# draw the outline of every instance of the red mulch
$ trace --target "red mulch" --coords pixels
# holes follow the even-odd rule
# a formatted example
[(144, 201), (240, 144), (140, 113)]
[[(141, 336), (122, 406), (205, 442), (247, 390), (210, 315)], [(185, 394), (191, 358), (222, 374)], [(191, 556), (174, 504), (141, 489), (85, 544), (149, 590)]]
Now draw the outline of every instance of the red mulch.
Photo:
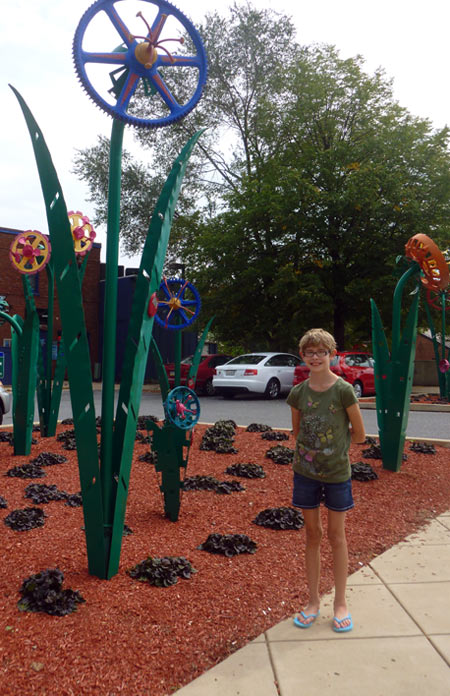
[[(185, 491), (178, 523), (166, 521), (153, 465), (136, 460), (149, 448), (136, 443), (126, 521), (134, 534), (124, 537), (119, 574), (107, 582), (88, 575), (81, 508), (71, 508), (58, 501), (41, 506), (47, 515), (44, 527), (19, 533), (2, 524), (3, 559), (0, 577), (0, 606), (2, 617), (0, 653), (0, 692), (3, 696), (30, 695), (162, 696), (173, 692), (279, 621), (297, 611), (307, 597), (304, 573), (304, 531), (274, 531), (251, 523), (258, 512), (269, 507), (291, 506), (291, 469), (265, 457), (265, 452), (275, 444), (294, 444), (264, 441), (259, 434), (239, 430), (234, 441), (238, 454), (220, 454), (198, 450), (204, 426), (197, 427), (187, 475), (211, 475), (226, 481), (225, 468), (235, 462), (255, 462), (265, 467), (266, 479), (240, 479), (246, 490), (226, 495), (200, 491)], [(406, 445), (408, 458), (397, 475), (382, 469), (380, 460), (366, 460), (378, 472), (379, 480), (354, 483), (355, 509), (347, 516), (351, 573), (447, 508), (450, 497), (450, 450), (436, 447), (436, 455), (412, 453)], [(7, 499), (8, 509), (0, 511), (2, 519), (12, 510), (33, 505), (23, 494), (28, 483), (44, 483), (72, 493), (80, 491), (75, 452), (63, 450), (55, 438), (39, 439), (30, 457), (13, 457), (10, 444), (0, 443), (0, 495)], [(86, 600), (75, 613), (62, 617), (17, 611), (21, 582), (33, 573), (58, 566), (65, 574), (64, 588), (77, 589)], [(125, 571), (149, 556), (186, 556), (198, 571), (189, 579), (163, 589), (130, 579)], [(246, 534), (259, 545), (256, 553), (227, 558), (196, 549), (211, 532)], [(5, 470), (28, 461), (42, 451), (62, 452), (70, 461), (45, 468), (45, 479), (27, 479), (4, 477)], [(321, 592), (332, 589), (331, 556), (324, 542)], [(361, 446), (351, 446), (351, 461), (361, 461)]]
[(411, 395), (410, 399), (411, 403), (422, 403), (436, 405), (449, 405), (448, 399), (440, 397), (440, 394), (428, 394), (426, 393), (422, 394), (416, 393)]

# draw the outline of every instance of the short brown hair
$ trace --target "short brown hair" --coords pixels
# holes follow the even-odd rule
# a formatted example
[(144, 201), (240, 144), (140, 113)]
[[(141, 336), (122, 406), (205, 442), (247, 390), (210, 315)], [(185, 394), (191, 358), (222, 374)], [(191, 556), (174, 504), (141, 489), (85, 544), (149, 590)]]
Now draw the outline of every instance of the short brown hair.
[(299, 348), (300, 353), (304, 353), (308, 346), (315, 346), (322, 345), (331, 352), (337, 349), (336, 342), (333, 336), (328, 332), (320, 328), (311, 329), (300, 339)]

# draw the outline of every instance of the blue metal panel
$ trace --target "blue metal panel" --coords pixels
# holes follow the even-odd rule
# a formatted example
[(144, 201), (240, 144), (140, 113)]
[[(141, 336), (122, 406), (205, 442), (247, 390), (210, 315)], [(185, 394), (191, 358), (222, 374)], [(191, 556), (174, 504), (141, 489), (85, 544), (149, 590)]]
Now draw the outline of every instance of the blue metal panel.
[[(120, 382), (125, 348), (125, 341), (127, 334), (136, 279), (135, 274), (118, 277), (118, 296), (117, 313), (115, 381)], [(164, 362), (174, 362), (174, 342), (171, 333), (155, 323), (153, 327), (153, 335), (157, 344)], [(198, 336), (196, 331), (182, 331), (182, 358), (194, 354), (198, 341)], [(101, 279), (99, 290), (99, 354), (96, 361), (100, 363), (103, 349), (103, 321), (105, 281)], [(145, 376), (145, 380), (157, 379), (157, 370), (149, 354)]]

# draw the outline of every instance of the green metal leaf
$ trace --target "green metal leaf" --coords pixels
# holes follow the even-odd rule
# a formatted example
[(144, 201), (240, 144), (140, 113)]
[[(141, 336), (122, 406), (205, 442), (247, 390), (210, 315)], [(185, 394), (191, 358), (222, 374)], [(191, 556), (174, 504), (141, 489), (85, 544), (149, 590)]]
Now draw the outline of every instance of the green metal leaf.
[(150, 224), (137, 278), (126, 344), (116, 415), (113, 445), (113, 471), (117, 492), (114, 514), (108, 577), (114, 575), (118, 570), (132, 456), (141, 396), (154, 319), (147, 311), (150, 298), (159, 288), (174, 212), (189, 158), (203, 130), (197, 132), (184, 147), (175, 162), (158, 199)]
[(97, 434), (88, 342), (85, 324), (80, 281), (67, 210), (59, 180), (43, 135), (26, 103), (18, 91), (11, 86), (19, 102), (27, 124), (33, 147), (44, 199), (52, 248), (52, 261), (54, 268), (60, 308), (74, 422), (83, 505), (89, 566), (90, 572), (100, 577), (105, 577), (105, 549), (103, 529), (102, 497), (101, 493), (97, 444)]
[(157, 370), (161, 393), (162, 401), (165, 401), (170, 390), (170, 386), (162, 357), (156, 342), (152, 335), (150, 346), (151, 354)]
[(204, 345), (212, 323), (215, 317), (212, 317), (207, 324), (204, 330), (196, 348), (191, 366), (188, 373), (188, 379), (196, 379), (198, 368), (201, 358)]

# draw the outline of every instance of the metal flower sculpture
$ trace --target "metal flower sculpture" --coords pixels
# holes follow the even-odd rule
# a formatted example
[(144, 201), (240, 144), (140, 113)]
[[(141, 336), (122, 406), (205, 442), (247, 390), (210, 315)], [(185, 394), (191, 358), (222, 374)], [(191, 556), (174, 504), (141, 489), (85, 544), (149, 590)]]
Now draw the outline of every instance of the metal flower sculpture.
[[(206, 77), (206, 58), (200, 36), (186, 17), (166, 0), (142, 0), (145, 15), (132, 19), (128, 11), (137, 5), (126, 0), (97, 0), (84, 14), (75, 33), (73, 48), (75, 68), (84, 88), (97, 105), (113, 117), (110, 150), (104, 320), (104, 345), (102, 365), (102, 426), (99, 458), (89, 348), (82, 304), (81, 285), (74, 246), (75, 231), (70, 223), (61, 187), (42, 133), (21, 95), (13, 88), (26, 119), (36, 158), (46, 207), (62, 324), (65, 356), (70, 388), (82, 494), (89, 571), (101, 578), (109, 578), (118, 571), (129, 480), (139, 407), (155, 312), (152, 298), (158, 289), (176, 203), (190, 155), (201, 133), (196, 133), (184, 147), (175, 162), (161, 193), (152, 216), (137, 278), (125, 349), (117, 408), (114, 415), (115, 359), (122, 142), (125, 124), (149, 128), (167, 125), (191, 112), (200, 97)], [(169, 84), (171, 70), (188, 70), (189, 76), (182, 89), (192, 86), (191, 73), (197, 75), (191, 94), (186, 100), (174, 96)], [(165, 44), (174, 40), (181, 47), (186, 40), (187, 52), (171, 54)], [(88, 244), (93, 236), (84, 229), (76, 241)], [(144, 18), (145, 34), (134, 30), (135, 21), (141, 26)], [(178, 24), (184, 36), (174, 36)], [(154, 11), (153, 19), (147, 21), (147, 11)], [(99, 46), (100, 37), (110, 46)], [(104, 33), (100, 22), (107, 25)], [(108, 75), (111, 65), (116, 68)]]
[[(405, 246), (406, 260), (409, 264), (409, 268), (402, 276), (396, 286), (393, 302), (392, 337), (390, 352), (375, 302), (371, 299), (372, 317), (372, 339), (375, 364), (376, 406), (380, 443), (384, 468), (393, 471), (400, 471), (409, 412), (409, 400), (412, 386), (419, 301), (421, 285), (428, 289), (444, 289), (449, 281), (448, 267), (442, 254), (434, 242), (427, 235), (419, 234), (411, 238)], [(402, 332), (401, 329), (401, 306), (404, 289), (410, 278), (415, 284), (412, 301)]]

